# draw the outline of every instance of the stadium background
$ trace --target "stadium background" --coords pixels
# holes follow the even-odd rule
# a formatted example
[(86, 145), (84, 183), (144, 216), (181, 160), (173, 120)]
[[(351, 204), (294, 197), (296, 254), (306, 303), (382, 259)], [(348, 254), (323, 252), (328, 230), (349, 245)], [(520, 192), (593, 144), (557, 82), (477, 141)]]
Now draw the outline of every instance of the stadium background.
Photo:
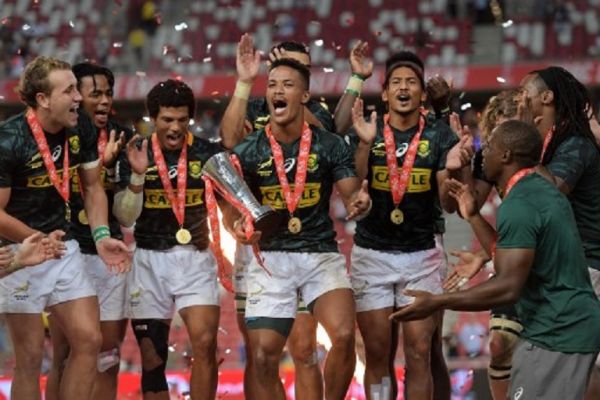
[[(173, 0), (0, 0), (0, 121), (23, 108), (14, 89), (24, 65), (37, 55), (54, 56), (74, 63), (90, 59), (109, 67), (116, 73), (114, 118), (147, 135), (152, 130), (143, 105), (145, 94), (155, 83), (168, 77), (182, 79), (192, 87), (198, 100), (197, 112), (190, 128), (195, 135), (217, 140), (220, 117), (235, 86), (235, 58), (237, 41), (244, 32), (253, 33), (257, 48), (266, 53), (272, 45), (284, 40), (302, 41), (310, 46), (312, 63), (311, 94), (333, 108), (344, 89), (349, 75), (348, 52), (357, 39), (368, 41), (375, 68), (373, 76), (364, 84), (363, 94), (368, 108), (382, 110), (379, 99), (385, 59), (396, 50), (407, 49), (417, 52), (425, 62), (427, 76), (440, 74), (453, 83), (452, 107), (472, 130), (477, 132), (477, 114), (490, 96), (505, 88), (515, 87), (527, 72), (553, 64), (565, 66), (590, 89), (597, 110), (600, 90), (600, 0), (426, 0), (420, 1), (398, 0), (203, 0), (195, 1)], [(447, 358), (453, 370), (454, 399), (488, 399), (484, 369), (487, 364), (487, 313), (468, 314), (447, 312), (444, 330)], [(221, 326), (219, 331), (220, 399), (241, 399), (241, 371), (245, 358), (241, 337), (236, 328), (232, 296), (223, 291)], [(169, 366), (175, 399), (185, 392), (190, 350), (183, 324), (175, 319), (172, 328)], [(139, 399), (139, 355), (135, 341), (129, 331), (122, 350), (121, 399)], [(478, 246), (465, 223), (453, 215), (448, 217), (446, 239), (447, 250)], [(0, 399), (7, 396), (13, 362), (10, 342), (4, 324), (0, 322)], [(353, 224), (343, 222), (343, 211), (334, 198), (332, 209), (341, 250), (348, 253), (352, 243)], [(282, 361), (283, 375), (289, 389), (293, 379), (292, 363), (287, 355)], [(264, 69), (253, 87), (253, 95), (264, 94), (265, 81)], [(498, 200), (492, 196), (484, 208), (484, 213), (492, 220)], [(354, 386), (348, 398), (362, 399), (359, 387)], [(485, 279), (490, 272), (489, 267), (473, 281)], [(403, 365), (401, 348), (397, 355), (397, 365)], [(47, 370), (50, 351), (43, 368)]]

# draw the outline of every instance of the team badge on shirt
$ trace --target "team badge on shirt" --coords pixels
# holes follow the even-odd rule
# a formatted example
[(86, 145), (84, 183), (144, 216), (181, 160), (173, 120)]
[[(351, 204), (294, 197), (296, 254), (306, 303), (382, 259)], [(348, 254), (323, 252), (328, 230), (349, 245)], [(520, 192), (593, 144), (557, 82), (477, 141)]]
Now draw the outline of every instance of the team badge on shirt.
[(427, 157), (430, 153), (429, 141), (427, 140), (421, 140), (418, 145), (417, 154), (422, 158), (423, 158)]
[(80, 143), (79, 136), (72, 136), (69, 138), (69, 142), (70, 148), (73, 154), (78, 154), (80, 150)]
[(193, 178), (197, 179), (200, 178), (202, 169), (201, 168), (201, 161), (189, 161), (188, 166), (189, 175)]

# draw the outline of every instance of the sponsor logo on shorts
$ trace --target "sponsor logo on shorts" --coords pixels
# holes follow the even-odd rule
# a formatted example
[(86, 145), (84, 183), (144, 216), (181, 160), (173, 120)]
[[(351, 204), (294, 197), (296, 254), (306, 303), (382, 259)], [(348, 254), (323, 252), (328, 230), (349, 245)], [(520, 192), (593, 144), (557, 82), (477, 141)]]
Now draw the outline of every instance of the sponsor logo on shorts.
[[(432, 170), (427, 168), (413, 168), (411, 173), (407, 190), (408, 193), (421, 193), (431, 190), (431, 180)], [(372, 177), (371, 187), (377, 190), (390, 192), (389, 179), (389, 175), (387, 166), (372, 166)], [(401, 166), (397, 169), (401, 172)]]
[[(43, 188), (52, 187), (53, 185), (47, 173), (39, 176), (32, 176), (28, 177), (27, 187), (32, 188)], [(78, 165), (74, 165), (69, 168), (71, 175), (74, 175)], [(59, 180), (62, 180), (62, 168), (56, 171), (59, 177)]]
[(13, 290), (12, 295), (14, 299), (20, 301), (27, 300), (29, 297), (28, 291), (30, 287), (30, 283), (31, 282), (27, 281), (23, 284), (24, 285), (18, 286)]
[[(166, 192), (162, 189), (144, 189), (145, 198), (144, 207), (150, 209), (171, 209), (171, 204), (167, 197)], [(203, 204), (203, 195), (204, 189), (186, 189), (186, 206), (198, 206)]]
[(524, 392), (524, 391), (523, 387), (518, 387), (520, 388), (517, 388), (514, 394), (513, 399), (514, 400), (519, 400), (522, 396)]
[[(282, 210), (287, 209), (286, 203), (280, 185), (275, 185), (273, 186), (261, 186), (260, 188), (262, 196), (262, 201), (264, 205), (269, 205), (276, 209), (280, 209)], [(303, 193), (298, 205), (298, 208), (302, 208), (311, 207), (317, 205), (321, 199), (320, 194), (321, 183), (306, 183)], [(289, 184), (292, 191), (294, 190), (294, 184)]]
[(259, 284), (258, 283), (258, 287), (256, 290), (248, 291), (246, 299), (246, 303), (255, 305), (259, 303), (261, 294), (263, 293), (265, 289), (263, 285)]
[(141, 297), (143, 289), (141, 288), (139, 288), (135, 291), (131, 292), (129, 296), (130, 298), (130, 306), (132, 307), (138, 307), (141, 301)]

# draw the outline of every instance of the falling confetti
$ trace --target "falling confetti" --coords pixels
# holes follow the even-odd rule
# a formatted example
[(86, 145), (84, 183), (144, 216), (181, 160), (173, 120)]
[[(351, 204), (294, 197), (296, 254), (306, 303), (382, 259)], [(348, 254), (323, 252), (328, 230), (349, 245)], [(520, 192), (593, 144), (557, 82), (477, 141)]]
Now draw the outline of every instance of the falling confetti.
[(136, 76), (140, 77), (141, 78), (146, 77), (146, 72), (144, 71), (136, 71)]
[(69, 26), (72, 28), (76, 27), (75, 26), (74, 22), (71, 20), (69, 22)]
[(505, 83), (506, 81), (506, 79), (502, 77), (500, 77), (500, 76), (496, 78), (497, 82), (501, 83)]
[(504, 22), (503, 21), (502, 26), (503, 28), (507, 28), (513, 25), (513, 20), (508, 20)]
[(187, 29), (188, 29), (188, 27), (187, 23), (183, 22), (179, 23), (180, 24), (175, 25), (175, 30), (177, 31), (181, 31)]
[(204, 59), (203, 57), (203, 62), (206, 63), (211, 62), (212, 60), (212, 58), (210, 57), (205, 57)]
[(142, 121), (149, 122), (150, 122), (150, 117), (146, 116), (145, 115), (142, 119), (144, 120)]
[(29, 24), (23, 24), (22, 29), (24, 31), (26, 31), (32, 28), (31, 27)]
[(122, 48), (123, 44), (122, 42), (114, 42), (113, 45), (114, 48)]
[(324, 43), (322, 39), (316, 39), (318, 40), (314, 40), (316, 41), (314, 42), (316, 46), (321, 47), (323, 44)]
[(323, 72), (328, 73), (330, 73), (334, 71), (334, 69), (332, 68), (324, 67), (323, 70)]
[(209, 53), (210, 53), (212, 47), (212, 43), (208, 43), (210, 44), (207, 44), (206, 48), (206, 52)]
[(462, 111), (464, 111), (472, 107), (471, 103), (465, 103), (460, 106), (462, 107), (460, 107)]

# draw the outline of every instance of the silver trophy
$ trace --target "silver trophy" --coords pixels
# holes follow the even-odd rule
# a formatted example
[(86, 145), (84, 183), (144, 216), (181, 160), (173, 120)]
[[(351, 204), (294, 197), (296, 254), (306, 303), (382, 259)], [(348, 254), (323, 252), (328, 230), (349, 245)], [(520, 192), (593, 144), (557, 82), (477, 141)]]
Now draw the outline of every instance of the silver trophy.
[(236, 170), (230, 160), (230, 152), (222, 152), (212, 156), (205, 164), (202, 170), (202, 174), (208, 177), (219, 186), (221, 190), (225, 190), (236, 199), (248, 210), (254, 221), (254, 226), (256, 230), (262, 232), (261, 238), (268, 238), (278, 229), (283, 219), (283, 215), (274, 211), (272, 207), (268, 205), (261, 205), (257, 200), (245, 182)]

